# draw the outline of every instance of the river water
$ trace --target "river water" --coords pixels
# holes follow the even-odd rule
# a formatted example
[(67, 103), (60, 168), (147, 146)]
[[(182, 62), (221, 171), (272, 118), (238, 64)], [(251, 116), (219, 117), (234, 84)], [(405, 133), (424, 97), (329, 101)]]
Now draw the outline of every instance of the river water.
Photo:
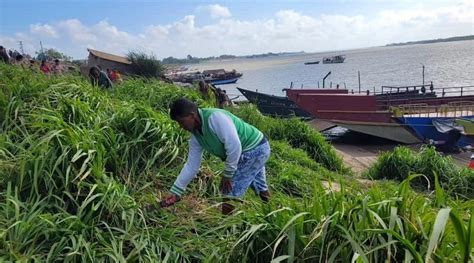
[[(281, 89), (289, 87), (291, 82), (296, 88), (315, 88), (322, 85), (322, 80), (327, 73), (332, 72), (326, 80), (326, 87), (340, 85), (341, 88), (346, 87), (357, 92), (359, 88), (358, 81), (358, 71), (360, 71), (361, 91), (379, 89), (382, 85), (391, 86), (419, 85), (423, 83), (422, 73), (422, 66), (425, 65), (425, 83), (433, 82), (435, 88), (474, 85), (474, 41), (459, 41), (441, 43), (412, 45), (392, 47), (378, 47), (330, 52), (297, 54), (262, 58), (243, 58), (208, 62), (189, 66), (189, 70), (199, 70), (223, 68), (227, 70), (235, 69), (245, 75), (234, 84), (220, 85), (231, 95), (241, 95), (235, 88), (239, 87), (275, 95), (284, 95)], [(321, 60), (325, 56), (332, 56), (341, 54), (346, 56), (345, 62), (341, 64), (326, 64), (304, 65), (304, 62)]]

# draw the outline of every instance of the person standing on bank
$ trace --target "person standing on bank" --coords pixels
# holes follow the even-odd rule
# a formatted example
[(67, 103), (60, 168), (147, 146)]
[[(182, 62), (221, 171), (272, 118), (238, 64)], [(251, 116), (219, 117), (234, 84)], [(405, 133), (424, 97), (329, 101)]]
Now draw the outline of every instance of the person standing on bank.
[(184, 98), (181, 98), (173, 102), (170, 108), (170, 115), (173, 120), (179, 123), (180, 127), (192, 133), (189, 143), (189, 152), (187, 161), (170, 190), (171, 194), (166, 197), (161, 203), (162, 207), (170, 206), (181, 200), (187, 186), (196, 175), (200, 167), (203, 149), (225, 161), (224, 173), (221, 180), (220, 189), (224, 199), (222, 206), (222, 214), (231, 214), (235, 208), (227, 200), (242, 197), (250, 186), (265, 203), (269, 201), (270, 195), (265, 174), (265, 165), (270, 155), (270, 147), (268, 141), (258, 129), (225, 110), (212, 108), (198, 108), (196, 104)]

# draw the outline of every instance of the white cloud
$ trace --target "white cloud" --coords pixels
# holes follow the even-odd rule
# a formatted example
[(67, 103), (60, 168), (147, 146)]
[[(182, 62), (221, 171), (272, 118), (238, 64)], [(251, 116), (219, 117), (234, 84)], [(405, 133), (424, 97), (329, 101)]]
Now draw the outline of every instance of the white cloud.
[(220, 4), (215, 4), (211, 5), (203, 6), (198, 7), (198, 10), (206, 10), (210, 14), (212, 18), (225, 18), (233, 16), (231, 14), (231, 13), (227, 7), (219, 5)]
[(47, 24), (41, 25), (43, 24), (32, 24), (34, 25), (30, 25), (30, 31), (32, 34), (36, 34), (41, 37), (47, 37), (56, 38), (58, 37), (58, 33), (56, 31), (51, 25)]
[(87, 57), (86, 47), (90, 47), (117, 54), (123, 54), (130, 50), (141, 50), (153, 53), (159, 57), (184, 57), (188, 54), (195, 56), (208, 56), (224, 54), (234, 54), (239, 55), (272, 52), (304, 50), (308, 52), (365, 47), (397, 42), (473, 34), (473, 25), (474, 3), (467, 1), (449, 7), (431, 8), (424, 6), (416, 6), (408, 10), (384, 10), (371, 16), (355, 15), (334, 15), (324, 14), (313, 16), (292, 10), (280, 10), (272, 18), (257, 20), (242, 20), (232, 17), (228, 9), (218, 5), (207, 6), (208, 11), (214, 10), (214, 16), (220, 18), (205, 26), (195, 22), (200, 18), (193, 15), (189, 15), (169, 24), (150, 25), (138, 32), (126, 32), (104, 20), (90, 25), (85, 24), (76, 18), (60, 21), (54, 24), (35, 24), (30, 26), (29, 32), (24, 33), (20, 32), (12, 36), (0, 36), (0, 40), (5, 46), (16, 45), (18, 40), (22, 40), (28, 52), (33, 53), (34, 48), (42, 37), (50, 36), (43, 44), (57, 47), (66, 53), (79, 58)]
[(92, 33), (90, 28), (82, 24), (82, 22), (77, 19), (70, 19), (68, 20), (60, 21), (56, 27), (60, 30), (65, 32), (69, 37), (71, 39), (75, 41), (82, 42), (93, 42), (97, 40), (98, 36)]

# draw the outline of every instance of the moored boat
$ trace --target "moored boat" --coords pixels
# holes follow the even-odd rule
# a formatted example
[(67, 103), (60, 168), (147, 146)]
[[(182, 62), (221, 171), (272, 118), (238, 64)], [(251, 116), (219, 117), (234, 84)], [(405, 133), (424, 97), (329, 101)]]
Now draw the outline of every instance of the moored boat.
[(216, 85), (220, 85), (236, 83), (239, 78), (244, 74), (237, 72), (235, 71), (237, 70), (227, 71), (223, 69), (217, 69), (215, 70), (204, 70), (202, 74), (206, 82)]
[(207, 81), (211, 84), (216, 85), (232, 84), (237, 82), (238, 78), (231, 78), (229, 79), (215, 79)]
[(178, 74), (171, 75), (170, 78), (175, 82), (189, 83), (191, 84), (198, 81), (204, 81), (211, 84), (216, 85), (220, 85), (236, 83), (239, 78), (243, 76), (243, 74), (235, 71), (236, 70), (228, 71), (221, 69), (215, 70), (206, 70), (202, 72), (194, 72)]
[(435, 144), (442, 144), (448, 148), (452, 148), (456, 146), (463, 147), (473, 144), (473, 139), (472, 128), (469, 124), (474, 122), (474, 101), (462, 101), (458, 102), (453, 102), (440, 106), (432, 106), (420, 104), (416, 105), (401, 105), (397, 107), (400, 122), (406, 125), (417, 134), (419, 138), (426, 142), (432, 142)]
[[(434, 89), (428, 85), (424, 85), (418, 93), (409, 92), (404, 94), (390, 91), (381, 95), (382, 94), (334, 94), (308, 93), (292, 94), (287, 92), (288, 98), (294, 102), (301, 108), (307, 111), (317, 118), (324, 119), (337, 124), (345, 128), (351, 129), (355, 131), (393, 140), (403, 143), (407, 143), (425, 140), (434, 137), (428, 134), (422, 135), (400, 118), (404, 116), (409, 117), (406, 108), (413, 107), (420, 105), (427, 107), (438, 113), (445, 112), (449, 113), (446, 117), (456, 118), (469, 116), (468, 112), (464, 110), (464, 115), (451, 115), (448, 105), (459, 105), (466, 102), (470, 103), (474, 102), (474, 86), (470, 86), (471, 90), (466, 87), (439, 89)], [(399, 130), (399, 132), (392, 132), (388, 127)], [(412, 134), (419, 139), (415, 140), (409, 134)], [(428, 93), (426, 87), (430, 87), (430, 91)], [(400, 131), (408, 129), (408, 133)], [(405, 110), (400, 110), (403, 106)]]
[(322, 61), (324, 65), (325, 64), (340, 63), (343, 63), (345, 60), (345, 56), (341, 55), (337, 55), (337, 56), (328, 57), (324, 57)]
[(246, 90), (248, 89), (237, 88), (247, 99), (250, 102), (256, 105), (260, 112), (267, 115), (284, 118), (295, 117), (307, 118), (311, 118), (311, 114), (301, 109), (292, 101), (287, 98), (288, 97), (270, 95), (254, 91)]

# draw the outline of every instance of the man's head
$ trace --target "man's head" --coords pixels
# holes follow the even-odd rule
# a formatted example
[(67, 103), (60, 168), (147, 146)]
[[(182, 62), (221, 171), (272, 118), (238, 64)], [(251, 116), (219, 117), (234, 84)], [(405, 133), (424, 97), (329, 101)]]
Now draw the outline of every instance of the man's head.
[(198, 127), (199, 129), (200, 121), (197, 105), (191, 101), (184, 98), (182, 98), (173, 102), (170, 107), (170, 116), (174, 121), (178, 122), (181, 127), (182, 128), (190, 132), (194, 132)]
[(89, 74), (95, 77), (98, 77), (100, 72), (99, 68), (95, 66), (94, 66), (90, 68)]
[(56, 59), (54, 61), (56, 65), (59, 65), (59, 61), (60, 60)]

